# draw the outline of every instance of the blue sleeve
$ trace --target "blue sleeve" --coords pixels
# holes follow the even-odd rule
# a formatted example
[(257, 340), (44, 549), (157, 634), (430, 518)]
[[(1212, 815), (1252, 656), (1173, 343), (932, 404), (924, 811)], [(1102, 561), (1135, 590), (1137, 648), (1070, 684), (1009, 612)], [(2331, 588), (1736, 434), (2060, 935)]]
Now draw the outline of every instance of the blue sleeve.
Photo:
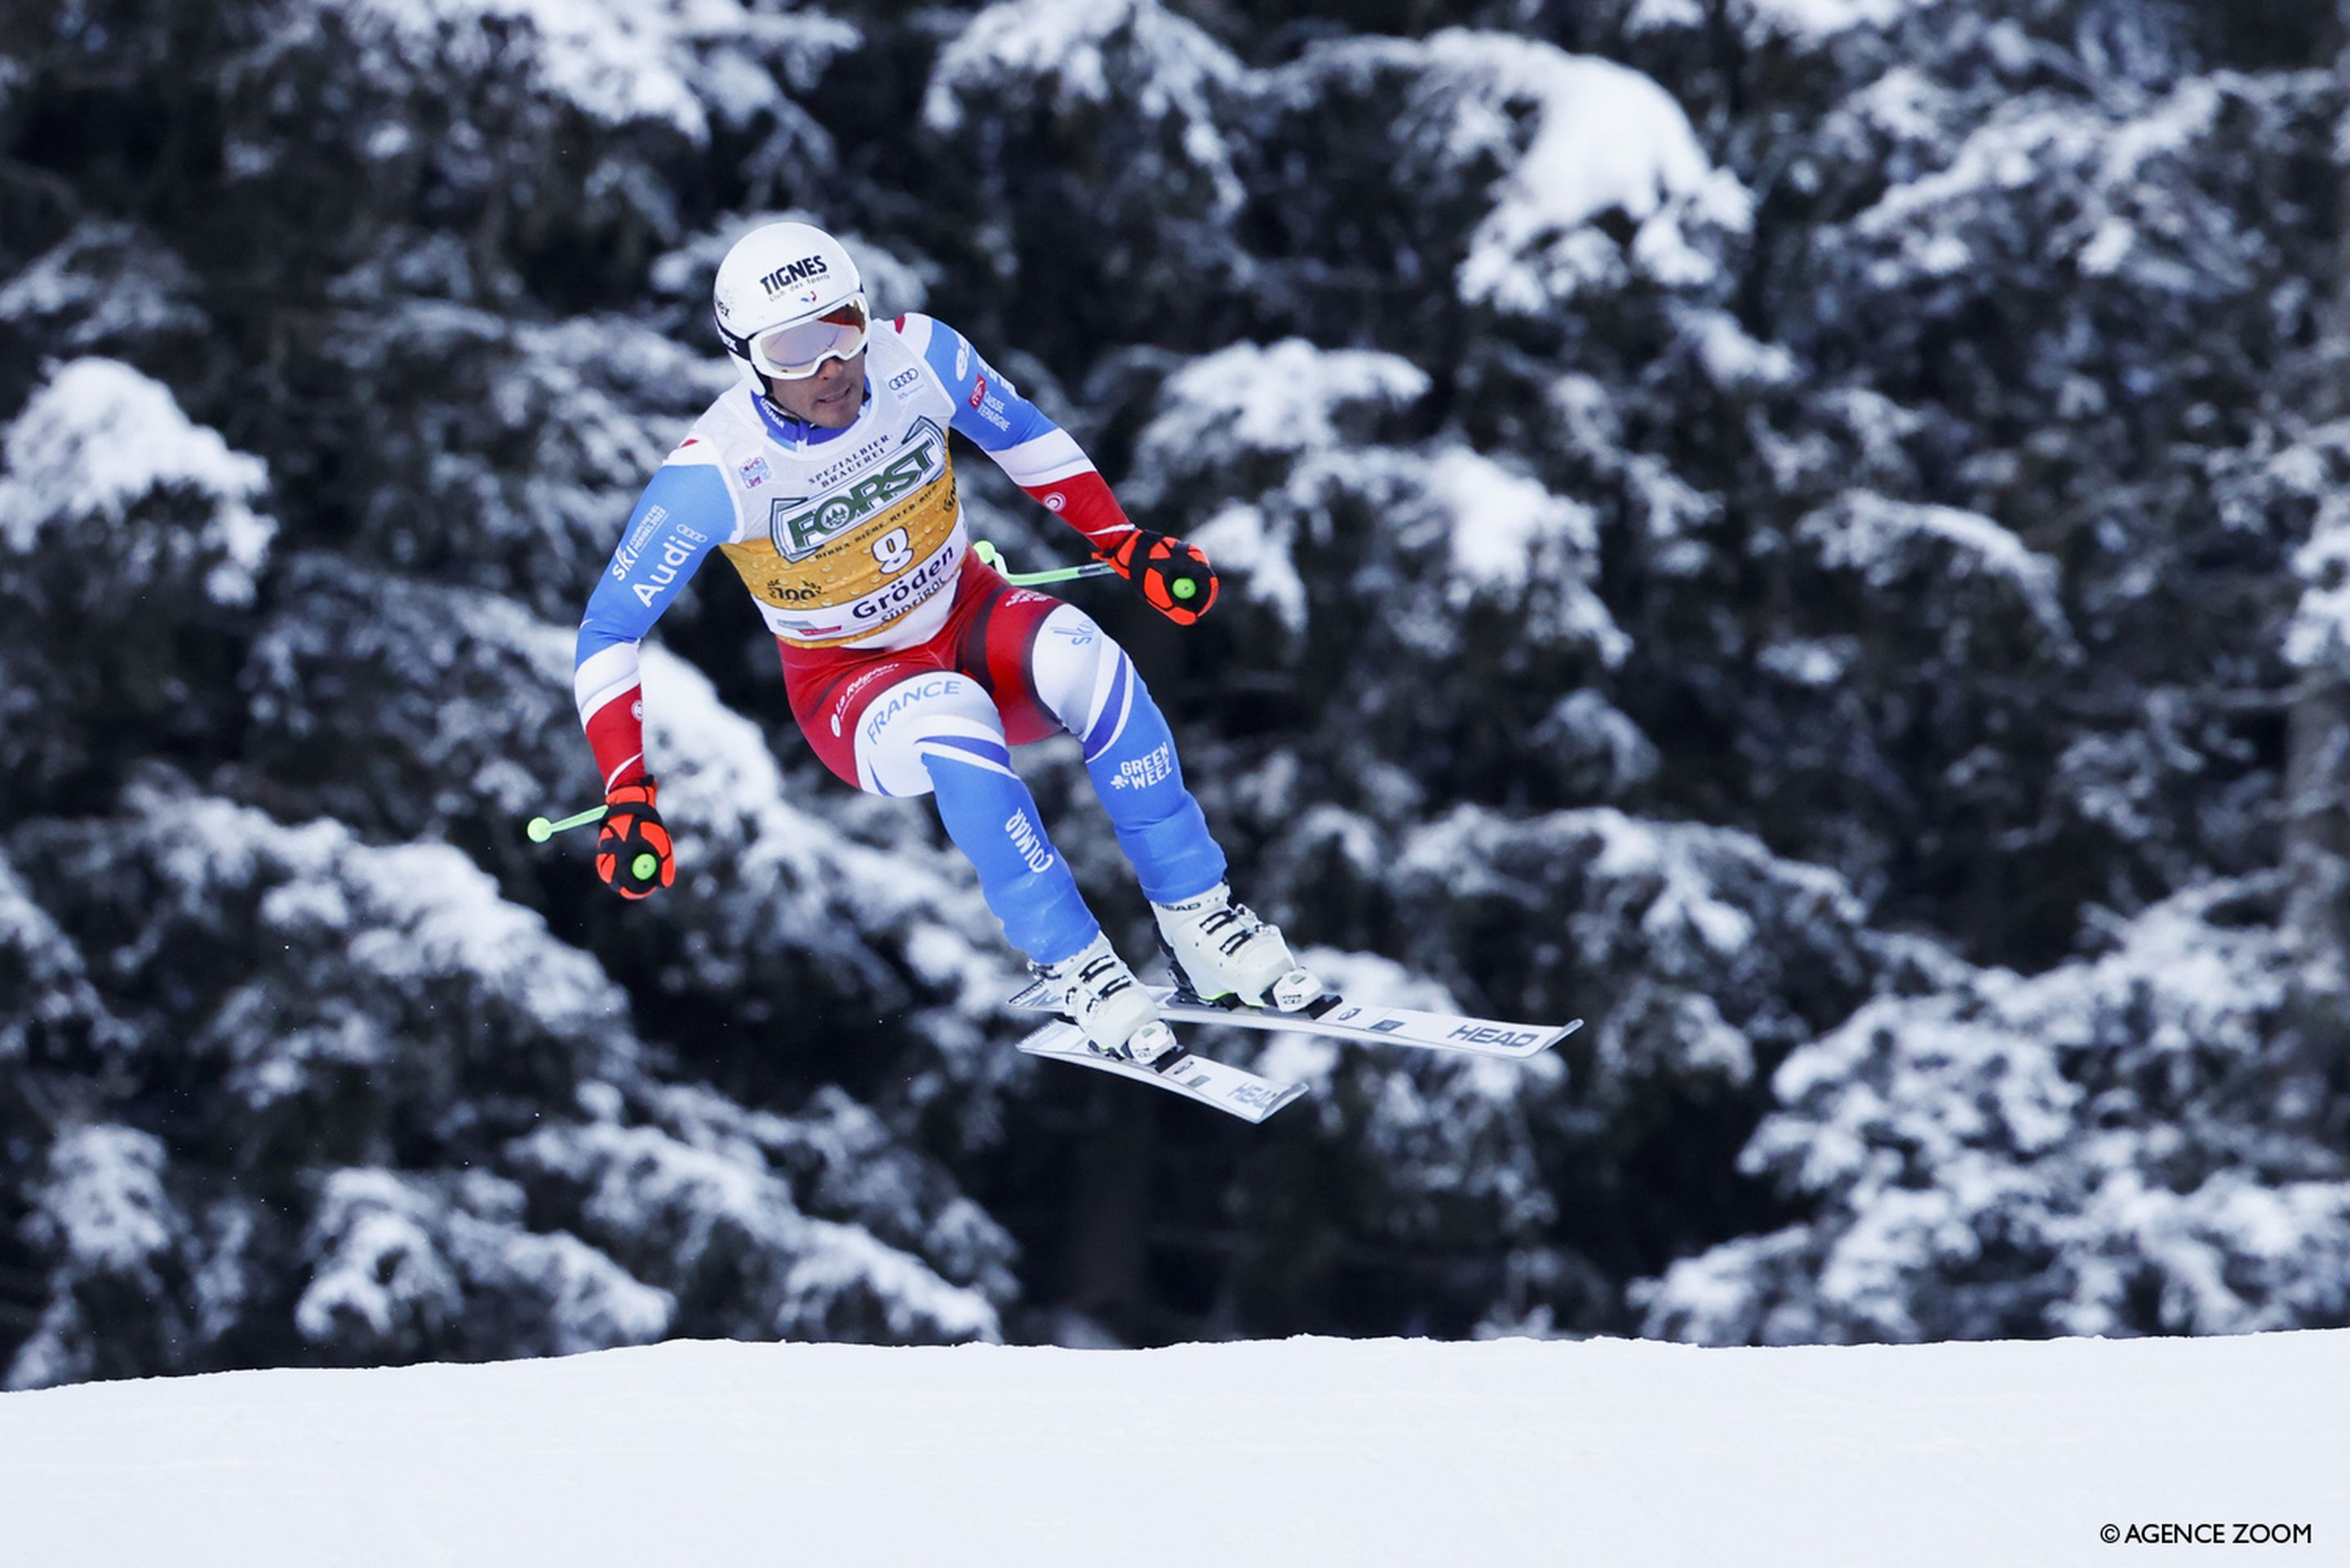
[(931, 334), (923, 356), (956, 402), (951, 426), (992, 453), (1055, 431), (1060, 428), (1018, 392), (1010, 381), (981, 358), (957, 330), (933, 318)]
[(641, 640), (712, 548), (733, 534), (733, 505), (720, 471), (705, 463), (664, 465), (646, 486), (605, 574), (590, 597), (580, 630), (576, 663), (581, 665), (607, 648)]

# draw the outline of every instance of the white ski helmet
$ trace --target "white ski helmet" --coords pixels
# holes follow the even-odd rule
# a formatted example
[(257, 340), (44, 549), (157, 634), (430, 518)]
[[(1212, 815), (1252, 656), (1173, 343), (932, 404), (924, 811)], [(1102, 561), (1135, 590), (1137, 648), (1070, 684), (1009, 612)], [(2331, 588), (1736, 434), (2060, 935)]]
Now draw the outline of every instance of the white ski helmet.
[(823, 231), (804, 223), (780, 222), (759, 226), (735, 243), (720, 264), (712, 290), (716, 326), (726, 350), (753, 386), (764, 392), (768, 375), (792, 379), (811, 374), (827, 358), (849, 358), (864, 346), (869, 317), (858, 268), (842, 244)]

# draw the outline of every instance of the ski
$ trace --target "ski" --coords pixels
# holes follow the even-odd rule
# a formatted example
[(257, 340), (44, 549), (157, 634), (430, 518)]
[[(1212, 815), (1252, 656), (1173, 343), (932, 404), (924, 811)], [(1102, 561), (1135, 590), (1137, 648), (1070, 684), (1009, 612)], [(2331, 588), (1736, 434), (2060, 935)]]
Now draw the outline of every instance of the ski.
[(1093, 1048), (1075, 1024), (1064, 1020), (1045, 1023), (1018, 1044), (1020, 1052), (1045, 1059), (1073, 1063), (1149, 1084), (1211, 1106), (1253, 1124), (1261, 1123), (1305, 1092), (1304, 1085), (1265, 1079), (1239, 1068), (1186, 1052), (1179, 1053), (1170, 1062), (1144, 1065), (1109, 1056)]
[[(1300, 1012), (1288, 1012), (1235, 1005), (1224, 1006), (1180, 998), (1173, 986), (1148, 986), (1163, 1017), (1171, 1023), (1231, 1026), (1314, 1034), (1364, 1044), (1387, 1044), (1513, 1060), (1530, 1058), (1557, 1044), (1583, 1026), (1580, 1019), (1557, 1026), (1539, 1026), (1412, 1010), (1357, 1004), (1340, 995), (1326, 995)], [(1054, 989), (1040, 982), (1026, 987), (1011, 1000), (1011, 1006), (1030, 1011), (1056, 1012), (1061, 1004)]]

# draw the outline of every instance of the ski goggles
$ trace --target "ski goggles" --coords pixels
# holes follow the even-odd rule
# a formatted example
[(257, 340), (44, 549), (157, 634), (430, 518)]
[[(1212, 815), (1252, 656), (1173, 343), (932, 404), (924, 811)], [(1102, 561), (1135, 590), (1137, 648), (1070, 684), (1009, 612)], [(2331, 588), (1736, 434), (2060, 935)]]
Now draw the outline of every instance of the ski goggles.
[(827, 359), (848, 359), (866, 346), (869, 326), (867, 300), (861, 291), (820, 315), (753, 334), (747, 340), (747, 358), (763, 374), (785, 379), (799, 379), (814, 374)]

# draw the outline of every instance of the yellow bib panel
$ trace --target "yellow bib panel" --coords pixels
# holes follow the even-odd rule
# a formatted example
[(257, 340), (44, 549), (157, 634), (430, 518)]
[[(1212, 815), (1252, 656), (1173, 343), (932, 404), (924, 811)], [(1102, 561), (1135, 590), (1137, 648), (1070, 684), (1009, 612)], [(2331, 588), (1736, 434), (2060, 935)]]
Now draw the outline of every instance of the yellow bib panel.
[(775, 498), (766, 537), (721, 545), (779, 638), (803, 647), (827, 647), (872, 637), (930, 598), (952, 580), (964, 551), (956, 488), (943, 431), (928, 420), (920, 421), (897, 458), (828, 495)]

